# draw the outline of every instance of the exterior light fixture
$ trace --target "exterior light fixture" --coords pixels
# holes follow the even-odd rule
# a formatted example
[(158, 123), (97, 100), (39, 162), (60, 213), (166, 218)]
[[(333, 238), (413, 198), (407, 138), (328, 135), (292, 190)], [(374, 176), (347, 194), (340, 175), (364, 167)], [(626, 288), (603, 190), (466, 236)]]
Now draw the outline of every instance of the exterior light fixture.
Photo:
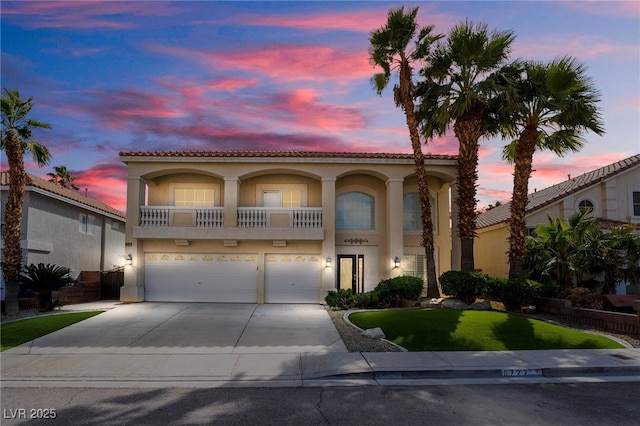
[(331, 267), (332, 263), (332, 261), (331, 257), (327, 257), (326, 260), (326, 266), (327, 268)]
[(398, 256), (396, 256), (394, 260), (394, 267), (396, 268), (400, 267), (400, 262), (401, 262)]
[(133, 261), (132, 254), (130, 253), (126, 256), (125, 261), (125, 265), (131, 266), (132, 264), (132, 259)]

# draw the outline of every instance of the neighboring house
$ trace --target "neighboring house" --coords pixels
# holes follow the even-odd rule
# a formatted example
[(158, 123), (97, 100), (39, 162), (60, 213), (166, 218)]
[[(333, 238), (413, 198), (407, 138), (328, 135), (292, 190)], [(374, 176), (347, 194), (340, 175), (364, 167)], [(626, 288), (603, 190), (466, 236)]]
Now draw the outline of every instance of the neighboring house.
[[(23, 206), (22, 233), (23, 265), (40, 263), (51, 264), (70, 268), (74, 277), (78, 276), (81, 271), (95, 271), (110, 270), (124, 265), (125, 217), (123, 213), (101, 202), (83, 195), (77, 191), (61, 187), (38, 177), (31, 175), (27, 175), (25, 198)], [(8, 189), (8, 172), (2, 172), (0, 189), (2, 209), (6, 205)], [(2, 218), (4, 225), (4, 212)]]
[[(630, 223), (640, 227), (640, 154), (639, 154), (573, 178), (542, 190), (529, 194), (526, 217), (528, 226), (532, 231), (539, 224), (548, 224), (548, 214), (553, 218), (567, 219), (581, 209), (587, 208), (592, 210), (592, 215), (604, 225), (617, 225)], [(475, 264), (478, 269), (492, 276), (507, 277), (509, 269), (508, 260), (510, 203), (506, 203), (479, 215), (477, 220), (478, 228), (478, 235), (475, 245)]]
[[(424, 276), (424, 250), (420, 243), (421, 227), (414, 159), (411, 155), (310, 152), (264, 152), (231, 151), (223, 152), (120, 152), (121, 159), (128, 167), (126, 253), (131, 254), (132, 265), (125, 267), (125, 284), (121, 291), (121, 301), (191, 301), (269, 303), (289, 302), (312, 303), (322, 302), (327, 292), (339, 288), (349, 288), (356, 292), (371, 291), (382, 279), (405, 274)], [(451, 269), (452, 242), (449, 216), (450, 190), (456, 176), (456, 157), (428, 155), (425, 160), (431, 193), (435, 226), (436, 260), (438, 273)]]

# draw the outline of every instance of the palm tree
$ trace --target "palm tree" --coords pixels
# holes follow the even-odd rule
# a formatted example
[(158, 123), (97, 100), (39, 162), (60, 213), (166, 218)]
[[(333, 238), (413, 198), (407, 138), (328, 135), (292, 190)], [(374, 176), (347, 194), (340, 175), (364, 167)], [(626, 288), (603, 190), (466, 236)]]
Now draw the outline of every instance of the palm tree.
[[(433, 225), (432, 221), (430, 195), (424, 163), (424, 159), (414, 104), (415, 88), (413, 80), (412, 62), (422, 59), (429, 53), (430, 47), (442, 35), (430, 36), (433, 27), (429, 26), (420, 30), (417, 40), (418, 26), (416, 22), (417, 7), (405, 13), (403, 7), (395, 10), (390, 10), (386, 25), (372, 32), (370, 38), (370, 59), (372, 63), (381, 67), (383, 72), (375, 74), (372, 79), (372, 83), (379, 96), (387, 86), (390, 80), (392, 70), (398, 70), (398, 83), (394, 85), (393, 91), (395, 104), (403, 109), (405, 115), (415, 162), (419, 196), (421, 207), (422, 237), (421, 243), (425, 249), (425, 254), (427, 274), (427, 297), (439, 297), (435, 266)], [(415, 49), (411, 53), (409, 44), (415, 40)]]
[(7, 202), (4, 208), (5, 219), (2, 273), (6, 288), (5, 297), (5, 307), (8, 315), (14, 315), (19, 311), (18, 298), (18, 283), (22, 259), (21, 236), (22, 209), (24, 200), (26, 176), (23, 157), (26, 151), (30, 152), (35, 162), (40, 166), (45, 165), (50, 159), (49, 151), (43, 146), (31, 140), (33, 128), (50, 128), (49, 125), (27, 117), (32, 107), (32, 98), (22, 100), (17, 90), (3, 89), (1, 100), (2, 122), (2, 144), (1, 148), (5, 150), (9, 167), (9, 185)]
[(39, 292), (39, 309), (46, 311), (50, 311), (54, 309), (55, 305), (52, 299), (52, 291), (64, 286), (71, 284), (75, 281), (71, 276), (71, 272), (69, 268), (48, 264), (38, 263), (40, 264), (32, 264), (24, 268), (23, 274), (20, 277), (20, 281), (27, 287)]
[[(528, 200), (528, 183), (531, 175), (533, 156), (536, 151), (549, 150), (559, 156), (578, 151), (584, 144), (583, 133), (590, 130), (599, 135), (604, 133), (599, 112), (596, 105), (599, 100), (597, 92), (590, 80), (585, 74), (586, 69), (572, 58), (564, 57), (547, 64), (532, 62), (522, 63), (521, 72), (514, 73), (514, 78), (505, 80), (512, 86), (514, 96), (509, 99), (503, 96), (498, 96), (506, 134), (518, 138), (504, 148), (503, 154), (506, 159), (514, 164), (513, 192), (510, 210), (510, 239), (509, 259), (510, 265), (509, 278), (524, 278), (523, 264), (525, 257), (525, 239), (527, 232), (525, 213)], [(521, 67), (516, 65), (512, 68), (516, 70)], [(510, 93), (508, 88), (501, 93)]]
[(461, 242), (461, 271), (474, 271), (473, 245), (476, 232), (476, 191), (479, 139), (496, 133), (497, 127), (490, 110), (492, 91), (491, 75), (499, 70), (510, 54), (510, 46), (515, 37), (513, 31), (496, 31), (489, 33), (486, 24), (475, 25), (471, 22), (466, 21), (451, 28), (447, 41), (441, 42), (430, 57), (426, 67), (420, 71), (425, 80), (418, 84), (417, 94), (421, 99), (418, 109), (421, 130), (427, 138), (444, 135), (452, 123), (455, 136), (459, 142), (459, 151), (457, 163), (458, 173), (458, 193), (456, 201), (458, 208), (458, 231)]
[(79, 187), (73, 183), (75, 177), (70, 174), (66, 167), (67, 166), (54, 166), (54, 171), (47, 174), (50, 178), (48, 181), (65, 188), (69, 188), (78, 191)]

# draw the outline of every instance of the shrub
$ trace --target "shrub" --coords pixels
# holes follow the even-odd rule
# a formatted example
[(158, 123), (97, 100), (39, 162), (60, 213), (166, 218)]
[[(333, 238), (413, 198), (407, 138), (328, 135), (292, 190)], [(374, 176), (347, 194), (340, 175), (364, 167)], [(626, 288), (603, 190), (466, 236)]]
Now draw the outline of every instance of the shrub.
[(476, 272), (458, 271), (449, 271), (442, 274), (439, 279), (444, 294), (451, 295), (467, 304), (472, 304), (475, 300), (476, 296), (483, 294), (487, 294), (489, 285), (488, 284), (491, 279), (488, 275)]
[(381, 281), (372, 292), (377, 296), (378, 302), (385, 307), (402, 307), (405, 301), (416, 301), (420, 296), (424, 286), (424, 282), (421, 278), (412, 276), (401, 276)]
[(345, 310), (351, 309), (357, 307), (358, 301), (356, 297), (353, 293), (351, 289), (340, 289), (336, 291), (329, 291), (325, 298), (325, 302), (331, 307), (340, 309)]
[(540, 288), (539, 297), (554, 298), (563, 298), (567, 295), (564, 292), (562, 287), (556, 283), (549, 282), (545, 282), (540, 284)]
[(522, 305), (528, 305), (532, 303), (536, 297), (540, 294), (541, 286), (538, 282), (532, 280), (520, 279), (502, 280), (496, 295), (496, 298), (502, 302), (508, 310), (513, 307), (519, 307)]
[(566, 298), (571, 301), (572, 307), (580, 308), (595, 309), (602, 309), (602, 304), (598, 295), (591, 292), (588, 288), (580, 287), (572, 288)]

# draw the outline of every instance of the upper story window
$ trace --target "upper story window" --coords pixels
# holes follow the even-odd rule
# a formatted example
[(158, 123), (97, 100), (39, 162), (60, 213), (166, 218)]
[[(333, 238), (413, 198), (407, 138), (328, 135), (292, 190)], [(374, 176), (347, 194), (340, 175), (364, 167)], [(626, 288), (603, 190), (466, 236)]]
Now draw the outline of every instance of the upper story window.
[(633, 216), (636, 217), (640, 217), (640, 191), (632, 191), (632, 208)]
[(580, 211), (587, 210), (590, 212), (593, 212), (594, 210), (594, 204), (591, 200), (585, 199), (584, 199), (579, 202), (578, 207)]
[(375, 229), (375, 201), (372, 196), (359, 192), (347, 192), (336, 197), (336, 228), (342, 230), (368, 230)]
[(95, 234), (95, 216), (81, 213), (79, 215), (79, 232), (92, 235)]
[(298, 189), (282, 189), (280, 190), (262, 190), (262, 199), (263, 207), (302, 207), (302, 191)]
[(215, 191), (213, 187), (209, 186), (193, 186), (174, 186), (172, 195), (173, 197), (173, 206), (192, 207), (196, 206), (199, 207), (213, 207), (215, 204)]
[[(422, 230), (421, 205), (419, 195), (417, 192), (410, 192), (408, 193), (404, 193), (403, 198), (403, 230)], [(431, 214), (434, 231), (437, 229), (436, 204), (436, 199), (432, 197), (430, 198), (431, 204)]]

